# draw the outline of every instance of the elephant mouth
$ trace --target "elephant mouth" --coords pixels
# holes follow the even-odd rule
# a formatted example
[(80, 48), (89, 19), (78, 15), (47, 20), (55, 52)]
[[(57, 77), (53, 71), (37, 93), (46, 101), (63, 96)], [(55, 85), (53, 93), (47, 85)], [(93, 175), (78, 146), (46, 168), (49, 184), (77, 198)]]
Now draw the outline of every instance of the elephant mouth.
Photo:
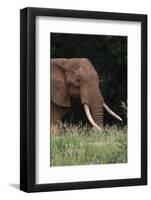
[[(93, 127), (98, 129), (100, 131), (103, 129), (98, 125), (96, 124), (91, 114), (89, 106), (86, 104), (84, 104), (84, 109), (87, 117), (89, 121)], [(110, 114), (114, 117), (121, 121), (122, 121), (121, 117), (120, 117), (114, 112), (104, 103), (103, 102), (103, 106), (109, 114)]]

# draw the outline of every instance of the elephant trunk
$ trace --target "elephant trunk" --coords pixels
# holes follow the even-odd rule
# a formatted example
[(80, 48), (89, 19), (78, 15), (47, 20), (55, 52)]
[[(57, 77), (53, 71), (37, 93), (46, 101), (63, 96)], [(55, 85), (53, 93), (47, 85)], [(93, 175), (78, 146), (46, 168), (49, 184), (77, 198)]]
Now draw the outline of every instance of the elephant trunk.
[[(87, 112), (86, 114), (87, 116), (91, 124), (94, 126), (94, 122), (95, 123), (95, 127), (99, 128), (103, 127), (103, 105), (104, 99), (101, 93), (97, 84), (92, 85), (92, 84), (86, 87), (81, 88), (81, 100), (84, 105), (84, 108), (86, 107), (85, 105), (88, 105), (90, 117), (89, 116)], [(93, 119), (93, 123), (91, 123), (91, 122)], [(92, 120), (90, 120), (91, 117)], [(86, 112), (86, 109), (85, 110)]]
[(93, 94), (90, 99), (90, 111), (94, 120), (97, 125), (99, 125), (99, 127), (103, 127), (103, 104), (104, 100), (102, 95), (98, 87), (94, 88), (93, 89)]
[(103, 110), (101, 106), (93, 105), (94, 106), (90, 106), (90, 111), (95, 122), (98, 126), (103, 127)]
[(97, 125), (93, 119), (91, 114), (90, 111), (89, 106), (86, 104), (84, 104), (84, 107), (86, 114), (88, 118), (88, 119), (92, 125), (94, 127), (98, 129), (99, 130), (101, 130), (101, 128)]

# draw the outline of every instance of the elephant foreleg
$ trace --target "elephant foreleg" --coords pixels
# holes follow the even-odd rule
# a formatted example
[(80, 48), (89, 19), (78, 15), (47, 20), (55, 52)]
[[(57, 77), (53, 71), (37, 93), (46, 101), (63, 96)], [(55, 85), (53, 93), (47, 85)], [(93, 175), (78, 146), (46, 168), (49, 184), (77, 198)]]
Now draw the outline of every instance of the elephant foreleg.
[(59, 125), (60, 121), (61, 123), (66, 114), (70, 112), (70, 109), (69, 108), (65, 108), (57, 105), (51, 101), (51, 110), (50, 108), (51, 112), (51, 117), (50, 115), (51, 124), (56, 125), (54, 126)]

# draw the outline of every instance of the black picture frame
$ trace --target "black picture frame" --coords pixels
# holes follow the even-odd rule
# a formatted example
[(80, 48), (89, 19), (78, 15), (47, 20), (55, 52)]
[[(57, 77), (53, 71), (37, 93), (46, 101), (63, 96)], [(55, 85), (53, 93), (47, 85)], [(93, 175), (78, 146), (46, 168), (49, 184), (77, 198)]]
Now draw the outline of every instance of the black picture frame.
[[(147, 185), (147, 15), (139, 14), (114, 13), (108, 12), (102, 12), (70, 10), (57, 9), (39, 8), (35, 8), (29, 7), (21, 10), (20, 13), (20, 189), (27, 192), (36, 192), (49, 191), (81, 189), (99, 188), (112, 187), (131, 186), (136, 185)], [(35, 73), (36, 69), (35, 60), (35, 20), (37, 16), (47, 16), (62, 17), (75, 18), (111, 20), (116, 20), (134, 22), (141, 22), (141, 89), (141, 156), (141, 178), (124, 179), (112, 180), (107, 180), (80, 182), (61, 183), (43, 184), (36, 184), (35, 179), (36, 173), (35, 152), (36, 154), (35, 145), (35, 103), (36, 99), (35, 90)]]

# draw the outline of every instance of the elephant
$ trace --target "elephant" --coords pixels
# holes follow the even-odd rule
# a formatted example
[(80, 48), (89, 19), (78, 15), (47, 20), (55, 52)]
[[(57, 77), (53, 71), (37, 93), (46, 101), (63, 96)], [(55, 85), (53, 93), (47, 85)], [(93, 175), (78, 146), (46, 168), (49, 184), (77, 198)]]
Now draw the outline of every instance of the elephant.
[(50, 60), (51, 78), (51, 124), (56, 125), (60, 122), (62, 122), (63, 118), (72, 110), (71, 99), (79, 99), (81, 103), (84, 107), (85, 112), (89, 122), (91, 123), (91, 125), (101, 131), (103, 127), (103, 109), (105, 108), (107, 112), (122, 122), (122, 119), (114, 112), (109, 108), (105, 102), (99, 87), (100, 81), (99, 77), (91, 61), (87, 58), (53, 58)]

